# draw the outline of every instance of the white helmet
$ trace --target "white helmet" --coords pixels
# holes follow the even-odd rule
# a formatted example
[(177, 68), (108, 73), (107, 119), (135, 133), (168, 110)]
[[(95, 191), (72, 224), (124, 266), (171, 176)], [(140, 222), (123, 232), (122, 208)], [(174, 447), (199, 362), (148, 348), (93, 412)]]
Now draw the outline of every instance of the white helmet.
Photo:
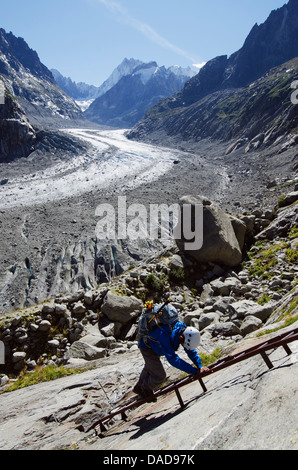
[(200, 332), (195, 328), (191, 327), (187, 327), (183, 333), (185, 339), (184, 344), (184, 348), (188, 350), (193, 350), (197, 348), (199, 346), (200, 342)]

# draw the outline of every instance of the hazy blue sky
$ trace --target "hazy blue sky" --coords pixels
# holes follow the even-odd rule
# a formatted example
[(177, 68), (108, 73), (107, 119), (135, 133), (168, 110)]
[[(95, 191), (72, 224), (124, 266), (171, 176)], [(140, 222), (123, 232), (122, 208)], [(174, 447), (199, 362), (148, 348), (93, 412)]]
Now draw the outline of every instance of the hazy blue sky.
[(36, 50), (42, 62), (49, 68), (57, 68), (64, 76), (69, 76), (74, 80), (96, 85), (102, 84), (125, 57), (138, 59), (146, 62), (154, 60), (160, 65), (170, 66), (176, 64), (184, 67), (205, 62), (216, 56), (224, 54), (230, 55), (241, 47), (246, 37), (255, 23), (263, 23), (272, 11), (284, 5), (288, 1), (280, 0), (25, 0), (2, 0), (0, 12), (0, 27), (17, 36), (23, 37), (32, 49)]

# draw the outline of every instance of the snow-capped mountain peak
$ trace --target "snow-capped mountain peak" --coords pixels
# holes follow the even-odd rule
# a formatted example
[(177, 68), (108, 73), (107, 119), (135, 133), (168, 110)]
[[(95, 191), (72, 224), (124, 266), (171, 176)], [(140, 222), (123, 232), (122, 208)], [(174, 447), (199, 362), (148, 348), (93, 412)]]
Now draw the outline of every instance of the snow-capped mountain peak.
[[(180, 90), (189, 79), (197, 73), (190, 69), (186, 69), (176, 66), (168, 68), (164, 66), (160, 66), (155, 62), (144, 63), (133, 59), (129, 61), (126, 58), (102, 86), (107, 90), (103, 95), (99, 95), (85, 112), (85, 116), (91, 121), (101, 124), (117, 127), (127, 128), (132, 126), (143, 116), (147, 109), (153, 106), (160, 99), (170, 96)], [(116, 84), (111, 86), (112, 82)]]
[(136, 68), (144, 64), (142, 61), (133, 59), (133, 58), (129, 59), (125, 58), (120, 65), (116, 67), (116, 68), (109, 77), (103, 84), (99, 87), (97, 97), (99, 97), (106, 93), (109, 90), (118, 83), (121, 78), (128, 75), (131, 75)]

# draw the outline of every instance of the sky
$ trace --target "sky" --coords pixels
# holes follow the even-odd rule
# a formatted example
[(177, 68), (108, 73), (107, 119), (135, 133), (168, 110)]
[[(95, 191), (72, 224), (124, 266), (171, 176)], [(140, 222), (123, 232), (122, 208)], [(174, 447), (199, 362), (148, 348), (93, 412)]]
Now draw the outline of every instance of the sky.
[(176, 65), (198, 69), (203, 64), (214, 57), (225, 54), (229, 55), (241, 48), (247, 36), (255, 23), (261, 24), (266, 20), (272, 10), (282, 7), (289, 0), (124, 0), (0, 0), (0, 27), (18, 37), (23, 37), (30, 47), (37, 52), (42, 63), (50, 69), (54, 68), (74, 81), (100, 86), (125, 58), (134, 58), (145, 62), (156, 61), (159, 65), (168, 67)]

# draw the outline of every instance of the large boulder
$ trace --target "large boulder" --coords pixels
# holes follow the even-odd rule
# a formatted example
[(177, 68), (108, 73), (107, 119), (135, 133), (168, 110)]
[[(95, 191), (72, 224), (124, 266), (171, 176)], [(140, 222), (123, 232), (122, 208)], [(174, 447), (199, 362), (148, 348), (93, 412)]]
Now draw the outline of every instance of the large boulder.
[[(212, 262), (221, 265), (232, 267), (239, 265), (242, 260), (241, 246), (243, 246), (243, 239), (246, 228), (245, 224), (241, 221), (231, 217), (227, 214), (217, 205), (205, 197), (201, 196), (185, 196), (180, 199), (181, 215), (180, 219), (174, 233), (177, 245), (182, 252), (186, 252), (193, 257), (200, 263)], [(203, 206), (203, 219), (202, 217), (203, 228), (202, 232), (203, 238), (203, 245), (198, 249), (189, 249), (188, 246), (192, 240), (188, 240), (184, 237), (186, 225), (191, 225), (191, 229), (197, 238), (200, 235), (196, 233), (197, 225), (195, 206)], [(185, 216), (183, 206), (186, 205), (191, 205), (191, 221)], [(181, 227), (181, 233), (176, 229)], [(235, 226), (237, 229), (235, 233)]]
[(109, 291), (105, 297), (101, 310), (101, 313), (105, 315), (110, 321), (114, 322), (118, 322), (122, 324), (126, 324), (136, 317), (141, 313), (143, 306), (142, 301), (133, 296), (128, 297), (128, 296), (117, 295), (110, 292)]

